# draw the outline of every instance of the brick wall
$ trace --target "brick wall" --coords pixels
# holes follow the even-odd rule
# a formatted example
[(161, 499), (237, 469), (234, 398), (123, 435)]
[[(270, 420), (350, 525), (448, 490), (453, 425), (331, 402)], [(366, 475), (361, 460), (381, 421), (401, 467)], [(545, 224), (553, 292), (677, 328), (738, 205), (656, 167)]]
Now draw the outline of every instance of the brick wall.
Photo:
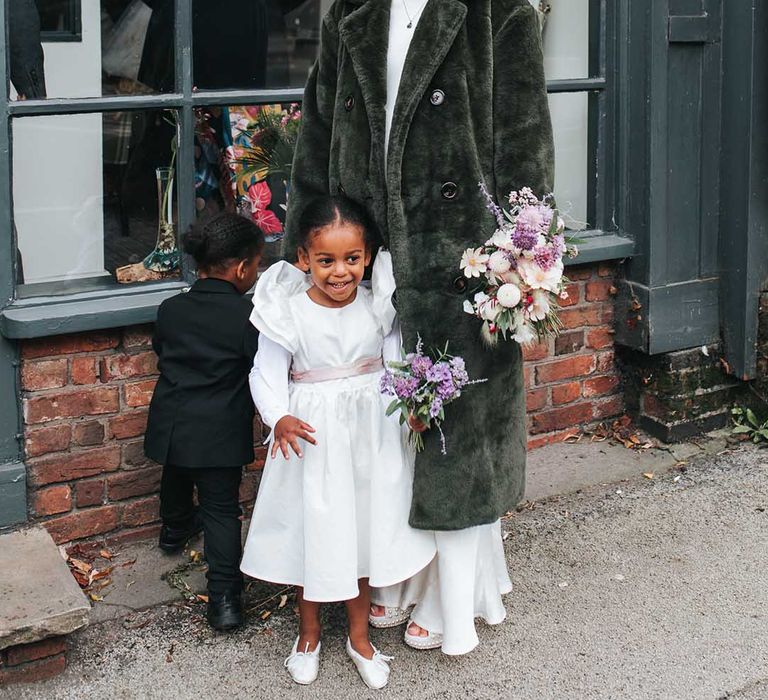
[[(148, 461), (143, 455), (142, 438), (156, 373), (156, 360), (150, 345), (151, 327), (144, 326), (23, 341), (21, 348), (25, 446), (28, 477), (30, 519), (43, 522), (58, 544), (83, 539), (100, 540), (111, 546), (156, 536), (158, 528), (160, 466)], [(572, 281), (561, 317), (565, 326), (561, 337), (525, 350), (525, 368), (531, 449), (561, 439), (576, 427), (622, 413), (624, 407), (619, 378), (614, 363), (612, 320), (613, 265), (592, 265), (572, 268), (567, 272)], [(259, 459), (246, 470), (240, 497), (244, 504), (252, 505), (265, 450), (258, 448)], [(260, 435), (261, 425), (255, 425), (255, 435)]]
[(16, 683), (29, 683), (49, 679), (63, 672), (66, 667), (66, 637), (58, 636), (48, 638), (38, 642), (12, 646), (0, 651), (0, 686)]

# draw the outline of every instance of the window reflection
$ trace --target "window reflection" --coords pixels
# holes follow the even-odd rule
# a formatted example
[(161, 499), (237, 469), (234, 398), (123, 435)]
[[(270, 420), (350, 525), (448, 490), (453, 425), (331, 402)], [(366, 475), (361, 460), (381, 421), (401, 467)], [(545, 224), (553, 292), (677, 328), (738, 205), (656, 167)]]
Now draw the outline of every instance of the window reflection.
[(206, 218), (223, 209), (235, 211), (250, 218), (260, 226), (267, 239), (267, 248), (264, 260), (265, 265), (278, 258), (278, 242), (283, 237), (287, 201), (290, 191), (290, 178), (293, 155), (301, 118), (300, 105), (288, 104), (200, 108), (196, 113), (196, 139), (195, 152), (196, 174), (196, 204), (199, 217)]

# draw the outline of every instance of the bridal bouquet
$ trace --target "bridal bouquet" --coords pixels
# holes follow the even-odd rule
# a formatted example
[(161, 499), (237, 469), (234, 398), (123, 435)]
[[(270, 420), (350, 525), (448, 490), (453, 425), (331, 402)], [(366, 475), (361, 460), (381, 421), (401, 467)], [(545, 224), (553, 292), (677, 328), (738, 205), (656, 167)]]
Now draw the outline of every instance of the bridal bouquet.
[(552, 195), (539, 200), (527, 186), (509, 195), (510, 210), (504, 210), (496, 204), (482, 182), (480, 187), (497, 222), (497, 229), (482, 247), (466, 249), (459, 265), (467, 278), (479, 278), (482, 284), (473, 301), (465, 301), (464, 310), (483, 321), (482, 336), (491, 345), (496, 343), (500, 334), (505, 340), (509, 336), (521, 345), (559, 333), (561, 326), (557, 313), (559, 298), (566, 298), (563, 256), (576, 257), (576, 247), (566, 242), (564, 222), (552, 204)]
[[(481, 383), (487, 380), (470, 380), (462, 358), (447, 354), (448, 344), (443, 352), (434, 353), (434, 357), (424, 353), (421, 339), (419, 337), (415, 353), (404, 354), (401, 362), (387, 362), (387, 369), (381, 379), (381, 390), (383, 394), (396, 397), (387, 408), (387, 416), (392, 415), (397, 409), (401, 411), (400, 422), (402, 426), (411, 417), (420, 420), (429, 427), (436, 426), (441, 436), (442, 454), (446, 454), (445, 437), (440, 426), (445, 419), (445, 406), (461, 396), (462, 389), (470, 385)], [(419, 433), (411, 430), (409, 437), (410, 444), (418, 451), (424, 450), (423, 436)]]

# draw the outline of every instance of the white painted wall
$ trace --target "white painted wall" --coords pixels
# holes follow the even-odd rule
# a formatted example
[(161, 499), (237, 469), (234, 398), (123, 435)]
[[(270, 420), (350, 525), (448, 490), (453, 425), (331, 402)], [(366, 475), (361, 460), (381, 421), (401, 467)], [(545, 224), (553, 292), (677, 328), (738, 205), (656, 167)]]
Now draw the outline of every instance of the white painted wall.
[[(15, 219), (26, 282), (41, 282), (104, 275), (103, 236), (103, 184), (102, 119), (100, 114), (23, 118), (13, 120), (13, 186)], [(97, 96), (101, 94), (100, 0), (82, 0), (82, 42), (44, 43), (47, 93), (49, 97), (76, 97)]]

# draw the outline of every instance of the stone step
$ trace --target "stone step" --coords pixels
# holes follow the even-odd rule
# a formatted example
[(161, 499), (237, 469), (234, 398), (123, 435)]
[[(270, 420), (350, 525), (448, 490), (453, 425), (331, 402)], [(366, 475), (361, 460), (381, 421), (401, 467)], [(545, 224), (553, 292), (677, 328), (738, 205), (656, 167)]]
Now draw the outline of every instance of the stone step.
[(88, 624), (91, 606), (88, 600), (76, 582), (48, 532), (41, 526), (0, 534), (0, 650), (17, 645), (34, 643), (49, 637), (66, 635)]

